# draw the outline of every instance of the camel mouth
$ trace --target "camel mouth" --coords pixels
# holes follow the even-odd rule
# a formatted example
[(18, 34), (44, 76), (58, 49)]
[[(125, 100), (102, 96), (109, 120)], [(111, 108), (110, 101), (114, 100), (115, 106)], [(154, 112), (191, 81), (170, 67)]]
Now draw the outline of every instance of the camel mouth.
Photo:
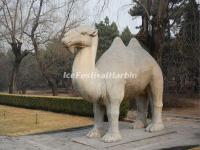
[(64, 41), (63, 43), (66, 48), (69, 48), (70, 46), (71, 41), (66, 42)]
[(70, 41), (68, 42), (63, 42), (63, 44), (67, 51), (68, 50), (70, 53), (75, 54), (79, 51), (77, 50), (79, 50), (86, 47), (86, 46), (81, 43), (76, 43), (78, 42), (75, 43), (74, 41), (74, 43)]
[(64, 43), (66, 48), (74, 47), (79, 48), (84, 48), (88, 46), (86, 45), (85, 45), (82, 43), (76, 43), (78, 42), (74, 43), (70, 41), (68, 42), (66, 42)]

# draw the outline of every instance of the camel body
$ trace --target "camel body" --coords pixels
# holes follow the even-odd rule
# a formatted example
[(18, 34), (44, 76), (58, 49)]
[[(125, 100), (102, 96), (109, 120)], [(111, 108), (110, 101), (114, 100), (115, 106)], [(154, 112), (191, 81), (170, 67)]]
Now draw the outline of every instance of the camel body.
[[(159, 66), (149, 53), (141, 47), (138, 41), (134, 38), (130, 41), (129, 45), (126, 48), (122, 40), (118, 37), (116, 38), (115, 38), (111, 46), (103, 55), (97, 62), (96, 66), (100, 73), (114, 72), (118, 74), (130, 73), (135, 75), (135, 78), (119, 79), (105, 79), (106, 84), (112, 84), (111, 85), (113, 90), (113, 87), (117, 86), (117, 87), (121, 86), (123, 87), (124, 99), (129, 100), (130, 100), (134, 98), (139, 95), (144, 94), (150, 83), (152, 78), (156, 76), (158, 80), (162, 80), (162, 73)], [(106, 91), (107, 93), (110, 91)]]
[[(68, 33), (63, 39), (63, 44), (70, 49), (77, 47), (81, 49), (76, 56), (73, 65), (72, 73), (87, 74), (103, 74), (110, 73), (121, 74), (130, 73), (135, 75), (135, 78), (73, 78), (72, 81), (75, 88), (82, 96), (85, 99), (93, 103), (94, 117), (95, 122), (94, 127), (87, 135), (87, 136), (92, 138), (101, 137), (104, 131), (102, 131), (104, 114), (106, 111), (109, 123), (109, 128), (107, 132), (102, 138), (104, 142), (114, 142), (121, 139), (118, 123), (120, 103), (124, 100), (128, 100), (136, 99), (138, 113), (136, 122), (131, 126), (134, 128), (141, 128), (146, 127), (146, 131), (152, 132), (161, 130), (164, 128), (161, 115), (162, 109), (163, 79), (161, 70), (159, 66), (149, 53), (144, 50), (135, 38), (132, 39), (127, 47), (125, 46), (120, 38), (115, 38), (111, 46), (100, 58), (95, 65), (96, 52), (98, 43), (98, 38), (97, 31), (89, 27), (79, 27)], [(146, 122), (148, 101), (152, 101), (153, 114), (152, 121), (148, 126)]]

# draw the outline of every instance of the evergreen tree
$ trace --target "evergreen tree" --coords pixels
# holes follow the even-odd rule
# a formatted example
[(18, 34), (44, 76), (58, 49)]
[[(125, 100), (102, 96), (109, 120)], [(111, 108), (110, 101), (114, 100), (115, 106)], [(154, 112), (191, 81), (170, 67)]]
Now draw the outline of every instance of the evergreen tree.
[(183, 21), (181, 23), (181, 27), (180, 32), (178, 36), (179, 44), (178, 42), (178, 47), (180, 51), (183, 55), (185, 62), (184, 66), (187, 68), (187, 73), (193, 81), (194, 92), (199, 92), (200, 85), (199, 81), (200, 75), (200, 14), (200, 10), (198, 9), (198, 5), (195, 0), (189, 0), (188, 3), (184, 9), (183, 17)]
[(120, 36), (125, 45), (127, 46), (129, 42), (133, 36), (133, 35), (129, 29), (128, 26), (122, 31), (122, 32), (121, 36)]
[(95, 25), (98, 30), (99, 42), (98, 44), (97, 59), (111, 46), (112, 42), (113, 41), (115, 37), (119, 36), (119, 33), (118, 28), (115, 22), (112, 22), (111, 25), (109, 19), (107, 16), (104, 20), (97, 24), (97, 22)]
[(151, 54), (157, 61), (160, 65), (162, 68), (162, 64), (163, 46), (166, 41), (166, 39), (170, 40), (170, 21), (174, 21), (174, 23), (180, 22), (182, 13), (183, 13), (183, 9), (181, 9), (185, 6), (186, 2), (185, 0), (138, 0), (137, 2), (133, 0), (134, 5), (131, 10), (130, 8), (129, 14), (134, 17), (141, 16), (142, 20), (142, 25), (140, 26), (140, 30), (138, 34), (137, 33), (137, 38), (148, 48)]

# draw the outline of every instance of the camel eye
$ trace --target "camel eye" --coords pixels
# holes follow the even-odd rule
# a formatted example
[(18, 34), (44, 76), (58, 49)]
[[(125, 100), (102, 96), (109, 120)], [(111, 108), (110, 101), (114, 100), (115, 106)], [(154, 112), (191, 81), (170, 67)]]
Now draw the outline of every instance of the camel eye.
[(86, 35), (87, 33), (86, 32), (82, 32), (81, 35)]

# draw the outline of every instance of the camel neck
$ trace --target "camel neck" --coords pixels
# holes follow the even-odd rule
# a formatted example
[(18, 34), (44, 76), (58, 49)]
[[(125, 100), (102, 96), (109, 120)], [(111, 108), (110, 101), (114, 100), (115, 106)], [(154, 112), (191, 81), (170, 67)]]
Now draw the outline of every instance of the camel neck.
[(89, 73), (95, 71), (95, 64), (96, 54), (98, 42), (98, 38), (97, 36), (92, 39), (92, 46), (90, 47), (86, 47), (80, 50), (76, 56), (73, 64), (73, 72), (78, 72)]
[(94, 36), (91, 42), (92, 42), (92, 46), (83, 48), (84, 49), (79, 50), (78, 54), (76, 56), (73, 64), (72, 73), (76, 74), (79, 73), (78, 78), (73, 78), (72, 80), (74, 88), (77, 89), (83, 98), (93, 102), (97, 101), (101, 97), (102, 89), (102, 84), (101, 79), (97, 78), (83, 78), (79, 76), (80, 75), (89, 74), (87, 75), (92, 75), (92, 73), (97, 73), (98, 71), (95, 66), (95, 62), (96, 54), (98, 43), (98, 37), (96, 36), (95, 38)]

